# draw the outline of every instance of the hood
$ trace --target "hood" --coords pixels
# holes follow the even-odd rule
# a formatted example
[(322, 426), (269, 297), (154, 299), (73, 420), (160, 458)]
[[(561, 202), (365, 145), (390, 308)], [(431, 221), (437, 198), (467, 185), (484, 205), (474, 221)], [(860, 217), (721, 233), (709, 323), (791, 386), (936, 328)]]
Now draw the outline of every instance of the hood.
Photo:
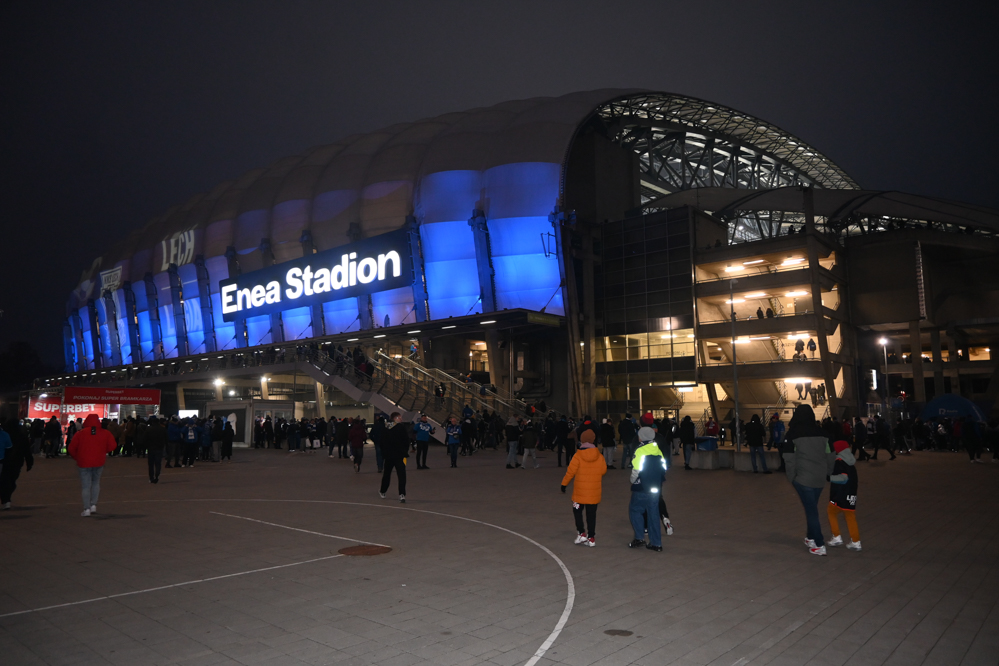
[(100, 428), (102, 424), (101, 423), (101, 419), (95, 414), (91, 414), (87, 416), (84, 422), (84, 427), (93, 427)]
[(845, 449), (838, 453), (837, 457), (844, 461), (848, 465), (854, 466), (857, 460), (850, 449)]
[(806, 404), (801, 404), (795, 408), (791, 421), (791, 424), (795, 426), (806, 427), (814, 426), (816, 422), (814, 411), (810, 405)]
[(574, 456), (580, 456), (584, 462), (590, 463), (594, 462), (603, 455), (594, 447), (588, 447), (586, 448), (577, 450)]

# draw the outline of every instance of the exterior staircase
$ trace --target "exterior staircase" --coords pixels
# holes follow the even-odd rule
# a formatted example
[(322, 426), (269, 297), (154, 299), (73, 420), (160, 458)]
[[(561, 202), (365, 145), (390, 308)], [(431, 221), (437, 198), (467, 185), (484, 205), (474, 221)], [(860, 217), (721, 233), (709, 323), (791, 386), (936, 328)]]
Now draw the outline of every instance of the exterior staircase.
[[(350, 355), (344, 352), (309, 349), (306, 353), (305, 369), (313, 379), (343, 392), (356, 401), (369, 403), (385, 413), (401, 412), (404, 421), (411, 421), (421, 414), (425, 414), (437, 430), (432, 436), (440, 442), (445, 442), (444, 427), (451, 415), (460, 418), (466, 404), (478, 413), (485, 409), (492, 413), (499, 413), (504, 419), (527, 416), (528, 404), (507, 394), (473, 382), (466, 382), (435, 368), (425, 368), (409, 359), (395, 359), (381, 352), (366, 359), (375, 369), (369, 374), (358, 372)], [(437, 388), (444, 385), (444, 396), (437, 396)]]

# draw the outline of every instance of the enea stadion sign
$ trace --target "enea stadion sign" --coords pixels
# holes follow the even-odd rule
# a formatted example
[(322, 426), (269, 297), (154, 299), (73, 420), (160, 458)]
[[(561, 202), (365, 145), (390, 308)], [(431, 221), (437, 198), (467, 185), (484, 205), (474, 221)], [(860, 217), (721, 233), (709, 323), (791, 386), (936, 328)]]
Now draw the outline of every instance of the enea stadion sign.
[(410, 286), (412, 282), (412, 264), (407, 230), (399, 230), (245, 274), (233, 279), (219, 281), (224, 322), (232, 321), (374, 292)]

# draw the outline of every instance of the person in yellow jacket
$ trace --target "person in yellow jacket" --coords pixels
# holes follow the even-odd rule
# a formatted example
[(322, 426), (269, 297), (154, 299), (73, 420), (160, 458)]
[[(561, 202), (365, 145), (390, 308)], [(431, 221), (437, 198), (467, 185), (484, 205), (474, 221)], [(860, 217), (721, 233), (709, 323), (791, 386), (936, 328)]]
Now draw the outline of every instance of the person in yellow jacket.
[[(635, 535), (633, 540), (628, 544), (630, 548), (644, 547), (661, 553), (662, 548), (660, 524), (657, 518), (661, 488), (667, 468), (667, 462), (655, 441), (656, 431), (649, 427), (642, 427), (638, 433), (640, 443), (633, 460), (633, 469), (630, 476), (632, 493), (629, 508), (629, 515)], [(648, 545), (643, 538), (646, 529), (649, 537)]]
[[(604, 458), (595, 447), (595, 433), (591, 428), (581, 432), (579, 450), (572, 458), (561, 484), (561, 490), (564, 494), (568, 484), (575, 479), (572, 496), (573, 510), (577, 533), (575, 544), (595, 547), (595, 527), (597, 507), (602, 497), (602, 477), (607, 473), (607, 465)], [(587, 529), (584, 529), (583, 515), (585, 511)]]

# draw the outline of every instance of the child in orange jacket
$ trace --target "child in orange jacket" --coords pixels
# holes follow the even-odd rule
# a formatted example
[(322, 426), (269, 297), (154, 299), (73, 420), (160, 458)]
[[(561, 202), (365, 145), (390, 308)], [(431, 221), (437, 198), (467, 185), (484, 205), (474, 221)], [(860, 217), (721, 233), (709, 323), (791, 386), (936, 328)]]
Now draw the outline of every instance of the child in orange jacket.
[[(607, 473), (607, 464), (594, 445), (595, 433), (591, 428), (581, 433), (579, 450), (572, 458), (561, 484), (561, 490), (564, 494), (568, 484), (575, 479), (572, 496), (573, 510), (577, 533), (575, 544), (595, 547), (595, 533), (596, 511), (602, 496), (602, 477)], [(587, 529), (584, 529), (583, 515), (585, 511)]]

